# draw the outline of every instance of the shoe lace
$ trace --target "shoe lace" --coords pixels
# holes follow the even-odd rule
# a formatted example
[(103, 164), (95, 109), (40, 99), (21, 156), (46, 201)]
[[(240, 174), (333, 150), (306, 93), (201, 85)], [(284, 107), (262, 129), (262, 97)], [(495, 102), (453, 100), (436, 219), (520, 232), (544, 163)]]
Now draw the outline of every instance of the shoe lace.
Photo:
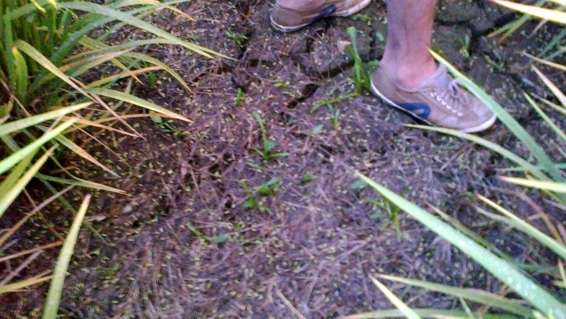
[(464, 105), (468, 104), (468, 95), (464, 93), (460, 85), (460, 82), (456, 79), (449, 81), (447, 89), (439, 92), (435, 90), (432, 95), (435, 100), (436, 100), (449, 111), (459, 116), (463, 116)]

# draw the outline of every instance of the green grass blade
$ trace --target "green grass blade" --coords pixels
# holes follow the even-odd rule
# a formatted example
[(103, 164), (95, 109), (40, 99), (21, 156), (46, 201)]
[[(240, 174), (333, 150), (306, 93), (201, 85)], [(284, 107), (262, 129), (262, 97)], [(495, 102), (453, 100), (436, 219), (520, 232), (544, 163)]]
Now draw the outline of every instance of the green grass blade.
[[(13, 53), (12, 49), (13, 47), (13, 40), (14, 34), (12, 28), (12, 22), (4, 16), (0, 21), (3, 25), (3, 31), (2, 37), (3, 47), (3, 55), (4, 61), (6, 68), (6, 72), (10, 83), (15, 83), (15, 69)], [(8, 15), (12, 12), (8, 9), (5, 14)]]
[(32, 46), (26, 42), (22, 40), (18, 40), (15, 42), (15, 46), (31, 58), (50, 72), (68, 84), (73, 88), (82, 94), (86, 95), (86, 93), (74, 82), (56, 66), (40, 52)]
[(560, 193), (566, 193), (566, 183), (559, 183), (548, 181), (542, 181), (527, 179), (511, 177), (501, 177), (501, 179), (507, 182), (527, 187), (535, 188), (543, 190), (555, 192)]
[(168, 110), (162, 107), (143, 99), (137, 97), (133, 95), (114, 90), (102, 88), (96, 88), (92, 89), (89, 89), (88, 92), (98, 95), (107, 97), (125, 102), (131, 104), (136, 105), (149, 110), (156, 112), (168, 117), (188, 122), (190, 122), (190, 120), (174, 112)]
[(564, 305), (548, 292), (539, 286), (509, 263), (494, 254), (437, 217), (431, 214), (377, 183), (360, 173), (356, 173), (356, 176), (362, 179), (375, 190), (418, 221), (462, 251), (481, 265), (493, 275), (507, 285), (518, 294), (548, 316), (553, 316), (558, 319), (566, 319), (566, 310)]
[(10, 284), (0, 286), (0, 295), (7, 293), (16, 292), (18, 292), (28, 287), (42, 283), (51, 279), (51, 276), (46, 276), (44, 277), (35, 277), (20, 281)]
[[(420, 309), (414, 309), (412, 310), (420, 316), (425, 318), (446, 319), (469, 319), (468, 315), (465, 311), (453, 310), (445, 310), (422, 308)], [(404, 317), (404, 315), (399, 309), (390, 309), (386, 310), (383, 310), (346, 316), (341, 319), (375, 319), (398, 318)], [(488, 319), (518, 319), (518, 317), (509, 315), (501, 314), (492, 315), (488, 314), (478, 313), (474, 314), (479, 318)]]
[(101, 55), (111, 52), (121, 51), (133, 49), (143, 46), (153, 45), (158, 44), (174, 44), (173, 42), (168, 40), (162, 39), (149, 39), (145, 40), (140, 40), (130, 41), (116, 45), (112, 46), (107, 46), (78, 53), (75, 55), (71, 56), (65, 60), (65, 64), (88, 56), (92, 56)]
[(85, 108), (92, 104), (91, 102), (86, 102), (71, 106), (65, 107), (56, 109), (56, 110), (25, 118), (0, 125), (0, 136), (6, 135), (35, 125), (46, 121), (59, 118), (70, 113), (72, 113)]
[[(0, 105), (0, 125), (6, 122), (10, 117), (10, 115), (12, 111), (14, 103), (14, 99), (12, 98), (5, 103)], [(2, 76), (1, 70), (0, 71), (0, 80)]]
[[(550, 61), (546, 59), (542, 59), (524, 52), (524, 55), (528, 57), (534, 61), (538, 63), (546, 65), (564, 72), (566, 72), (566, 65), (561, 64), (553, 62)], [(560, 32), (563, 33), (566, 37), (566, 29), (564, 29)]]
[(53, 151), (55, 147), (52, 147), (39, 159), (35, 162), (23, 176), (9, 189), (7, 193), (3, 194), (0, 199), (0, 217), (4, 214), (7, 209), (22, 191), (29, 182), (35, 175), (47, 160)]
[(522, 13), (539, 18), (540, 19), (551, 21), (561, 24), (566, 25), (566, 13), (558, 10), (548, 9), (540, 7), (522, 4), (509, 1), (501, 0), (491, 0), (494, 2), (509, 9), (521, 12)]
[(53, 276), (48, 293), (47, 298), (42, 317), (42, 319), (56, 319), (62, 293), (64, 281), (79, 233), (80, 228), (86, 214), (90, 201), (90, 195), (87, 195), (84, 199), (78, 212), (74, 219), (71, 227), (63, 245), (61, 252), (58, 258)]
[(12, 189), (17, 182), (24, 173), (26, 168), (28, 167), (36, 153), (37, 152), (32, 152), (18, 163), (11, 171), (9, 175), (4, 179), (0, 185), (0, 199), (4, 197), (4, 195), (8, 193), (10, 189)]
[(402, 314), (406, 317), (410, 319), (420, 319), (421, 317), (409, 307), (391, 291), (384, 285), (375, 278), (370, 276), (371, 281), (373, 282), (375, 286), (379, 288), (381, 291), (396, 308), (399, 309)]
[(524, 95), (527, 100), (530, 104), (546, 123), (557, 135), (562, 141), (566, 141), (566, 135), (559, 126), (554, 123), (529, 95), (525, 93)]
[(492, 151), (497, 153), (518, 165), (538, 178), (546, 180), (550, 179), (542, 172), (541, 168), (530, 163), (519, 156), (497, 144), (475, 135), (465, 133), (455, 130), (443, 128), (418, 125), (407, 125), (408, 127), (412, 127), (430, 131), (437, 132), (456, 137), (470, 141), (482, 146)]
[(21, 54), (16, 48), (12, 48), (12, 55), (14, 59), (15, 83), (16, 91), (16, 95), (23, 103), (27, 100), (26, 96), (28, 92), (29, 79), (28, 78), (28, 71), (27, 64), (24, 57)]
[(111, 174), (116, 177), (120, 176), (115, 172), (103, 164), (90, 154), (84, 149), (75, 143), (71, 140), (61, 135), (54, 138), (63, 145), (74, 153), (86, 160), (101, 168), (105, 171)]
[(468, 300), (481, 304), (499, 308), (518, 315), (524, 315), (532, 312), (532, 309), (520, 305), (518, 301), (510, 300), (495, 294), (480, 290), (455, 287), (418, 280), (386, 275), (380, 275), (379, 277), (384, 279), (406, 284), (411, 286), (423, 288), (429, 290), (438, 292)]
[(187, 92), (191, 92), (190, 88), (179, 73), (166, 64), (162, 62), (157, 59), (144, 54), (134, 52), (130, 52), (125, 54), (124, 56), (134, 58), (138, 60), (146, 62), (160, 67), (165, 71), (170, 74), (173, 78), (177, 80), (178, 83), (182, 85)]
[(113, 18), (116, 20), (121, 21), (153, 34), (157, 36), (171, 41), (178, 45), (180, 45), (194, 52), (209, 58), (213, 58), (214, 56), (228, 58), (228, 57), (214, 51), (192, 43), (183, 40), (151, 24), (126, 13), (93, 3), (76, 1), (77, 2), (64, 2), (59, 4), (62, 8), (66, 8), (85, 12), (97, 14)]
[(561, 257), (562, 259), (566, 260), (566, 247), (555, 240), (551, 237), (538, 230), (538, 229), (521, 219), (516, 216), (503, 207), (492, 201), (487, 198), (480, 195), (479, 199), (508, 218), (508, 224), (517, 229), (527, 234), (531, 237), (537, 240), (537, 241), (551, 250)]
[(496, 114), (498, 118), (521, 142), (525, 144), (531, 153), (552, 177), (555, 181), (566, 181), (551, 159), (534, 139), (506, 110), (481, 88), (459, 71), (446, 60), (436, 53), (431, 50), (431, 54), (441, 63), (446, 66), (449, 70), (462, 84), (465, 87), (484, 103)]
[(566, 95), (545, 75), (537, 68), (534, 66), (531, 67), (543, 82), (551, 91), (556, 97), (559, 100), (563, 107), (566, 107)]
[(7, 157), (0, 162), (0, 174), (4, 173), (12, 167), (16, 165), (19, 161), (23, 159), (31, 153), (56, 136), (60, 134), (65, 130), (74, 124), (77, 120), (72, 119), (67, 121), (50, 131), (45, 133), (39, 138), (33, 142), (27, 145), (16, 152)]
[(136, 76), (142, 74), (161, 70), (163, 69), (155, 65), (150, 67), (128, 71), (123, 72), (104, 77), (100, 79), (87, 84), (84, 88), (94, 88), (103, 86), (110, 83), (114, 83), (116, 81), (121, 79), (130, 77), (134, 74)]
[(72, 176), (73, 179), (69, 179), (51, 176), (39, 173), (35, 176), (43, 181), (57, 183), (67, 185), (71, 185), (90, 189), (103, 191), (121, 194), (126, 194), (126, 192), (120, 189), (115, 188), (102, 184), (82, 179)]

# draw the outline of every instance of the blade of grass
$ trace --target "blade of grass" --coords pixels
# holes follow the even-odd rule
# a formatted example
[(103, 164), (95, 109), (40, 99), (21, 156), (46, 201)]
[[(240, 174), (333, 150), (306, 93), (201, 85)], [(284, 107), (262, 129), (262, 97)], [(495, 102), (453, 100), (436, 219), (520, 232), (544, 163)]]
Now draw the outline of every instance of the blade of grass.
[(373, 282), (375, 286), (379, 288), (381, 291), (397, 309), (399, 309), (402, 314), (406, 317), (410, 319), (420, 319), (421, 317), (409, 307), (384, 285), (371, 275), (370, 277), (371, 281)]
[(480, 304), (487, 305), (508, 311), (509, 312), (519, 315), (523, 315), (532, 312), (532, 309), (522, 306), (518, 301), (510, 300), (495, 294), (485, 291), (474, 289), (460, 288), (418, 280), (386, 275), (379, 275), (380, 278), (406, 284), (411, 286), (418, 287), (469, 300)]
[(187, 83), (183, 79), (181, 75), (172, 68), (166, 64), (150, 56), (144, 54), (133, 52), (128, 53), (123, 56), (134, 58), (138, 60), (143, 61), (161, 67), (165, 71), (170, 74), (173, 78), (177, 80), (178, 83), (182, 85), (187, 92), (192, 93), (192, 92)]
[(7, 209), (22, 191), (29, 182), (35, 175), (47, 160), (52, 153), (56, 147), (52, 147), (39, 159), (33, 164), (25, 174), (14, 184), (12, 188), (7, 191), (6, 193), (1, 195), (0, 200), (0, 217), (4, 214)]
[[(468, 315), (465, 311), (453, 310), (447, 310), (431, 309), (425, 308), (417, 309), (412, 310), (420, 316), (425, 318), (446, 319), (469, 319)], [(400, 318), (404, 317), (404, 315), (399, 309), (390, 309), (386, 310), (383, 310), (352, 315), (345, 316), (343, 319), (365, 319)], [(493, 315), (476, 313), (475, 315), (484, 319), (517, 319), (517, 316), (515, 316), (500, 314)]]
[(42, 283), (51, 279), (51, 276), (45, 276), (41, 277), (37, 276), (38, 277), (33, 277), (25, 280), (19, 281), (14, 283), (1, 286), (0, 287), (0, 295), (7, 293), (16, 292), (21, 291), (21, 290), (29, 287), (35, 285)]
[(63, 245), (61, 252), (58, 258), (48, 293), (42, 317), (42, 319), (56, 319), (62, 293), (64, 281), (79, 233), (80, 228), (86, 214), (90, 201), (91, 196), (87, 195), (84, 199), (75, 217), (71, 227)]
[(556, 111), (562, 114), (562, 115), (566, 115), (566, 107), (561, 106), (541, 97), (535, 95), (535, 98), (542, 102), (547, 106)]
[(126, 13), (93, 3), (81, 2), (64, 2), (59, 4), (62, 8), (66, 8), (85, 12), (98, 14), (110, 17), (124, 22), (162, 38), (169, 40), (192, 51), (208, 58), (219, 57), (230, 58), (213, 50), (182, 40), (175, 36), (151, 24)]
[(119, 177), (119, 175), (111, 169), (106, 166), (99, 161), (91, 155), (84, 149), (75, 143), (71, 140), (63, 136), (58, 136), (54, 138), (63, 145), (74, 153), (86, 160), (101, 168), (105, 171), (111, 174), (116, 177)]
[(440, 133), (468, 140), (484, 147), (496, 153), (497, 153), (518, 165), (538, 178), (546, 180), (550, 179), (542, 172), (541, 168), (532, 164), (510, 151), (497, 144), (475, 135), (461, 132), (456, 130), (420, 125), (406, 125), (406, 126)]
[(546, 123), (557, 135), (561, 140), (566, 141), (566, 134), (562, 131), (560, 127), (555, 124), (537, 104), (529, 95), (525, 93), (524, 95), (527, 100), (530, 104)]
[(437, 217), (429, 213), (425, 210), (417, 206), (358, 172), (356, 172), (356, 176), (362, 179), (375, 190), (418, 221), (462, 251), (489, 271), (492, 275), (500, 280), (507, 285), (522, 297), (548, 316), (553, 316), (556, 318), (566, 318), (566, 308), (555, 297), (532, 281), (510, 264), (497, 256)]
[(133, 75), (137, 76), (138, 75), (155, 71), (161, 70), (163, 68), (156, 66), (148, 67), (136, 70), (129, 71), (125, 71), (120, 73), (105, 77), (87, 84), (84, 88), (94, 88), (103, 86), (109, 83), (112, 83), (118, 80), (129, 77)]
[(168, 40), (158, 38), (154, 39), (140, 40), (130, 41), (116, 45), (111, 46), (107, 46), (78, 53), (69, 57), (65, 59), (65, 64), (72, 62), (76, 60), (87, 56), (98, 55), (116, 51), (120, 51), (125, 50), (137, 48), (143, 46), (159, 44), (175, 44)]
[(69, 77), (65, 74), (47, 58), (40, 52), (32, 46), (26, 42), (22, 40), (17, 40), (14, 45), (23, 52), (54, 75), (61, 79), (73, 88), (84, 95), (88, 97), (88, 95)]
[(556, 85), (537, 68), (533, 65), (532, 68), (539, 77), (557, 98), (564, 107), (566, 107), (566, 97)]
[(162, 107), (150, 102), (129, 94), (114, 90), (102, 88), (94, 88), (87, 91), (99, 95), (104, 96), (142, 107), (149, 110), (156, 112), (168, 117), (175, 119), (181, 120), (187, 122), (191, 122), (190, 120), (174, 112), (168, 110)]
[(75, 120), (70, 120), (61, 124), (57, 127), (52, 130), (45, 133), (38, 139), (22, 148), (21, 149), (0, 161), (0, 174), (2, 174), (14, 166), (28, 155), (40, 147), (47, 142), (55, 137), (60, 134), (75, 123)]
[[(543, 59), (537, 57), (527, 53), (525, 53), (523, 54), (538, 63), (546, 65), (564, 72), (566, 72), (566, 65), (561, 64), (553, 62)], [(566, 34), (566, 29), (563, 29), (564, 33)]]
[(545, 20), (552, 21), (561, 24), (566, 25), (566, 13), (558, 10), (553, 10), (535, 6), (527, 5), (504, 0), (490, 0), (497, 4), (516, 11)]
[(73, 179), (68, 179), (46, 175), (44, 174), (38, 173), (37, 176), (40, 180), (53, 182), (66, 185), (69, 185), (103, 191), (116, 193), (121, 194), (125, 194), (127, 193), (123, 190), (115, 188), (102, 184), (82, 179), (73, 176)]
[(46, 112), (41, 114), (23, 118), (22, 119), (10, 122), (0, 125), (0, 136), (9, 134), (23, 129), (29, 127), (33, 126), (39, 123), (58, 118), (67, 114), (72, 113), (85, 108), (92, 104), (91, 102), (86, 102), (71, 106), (56, 109), (55, 111)]
[(0, 198), (7, 194), (10, 189), (12, 189), (17, 182), (25, 171), (25, 170), (29, 165), (37, 152), (33, 152), (24, 158), (11, 170), (9, 175), (4, 179), (0, 185)]
[(27, 64), (24, 58), (17, 48), (13, 47), (12, 50), (12, 55), (14, 58), (14, 68), (16, 83), (15, 81), (16, 91), (16, 96), (25, 103), (26, 100), (26, 96), (28, 89), (29, 82), (28, 75), (28, 71)]
[(556, 168), (555, 164), (540, 145), (533, 138), (506, 110), (481, 88), (459, 71), (446, 60), (433, 51), (430, 51), (433, 56), (441, 63), (446, 66), (449, 70), (462, 84), (465, 87), (484, 103), (496, 114), (498, 118), (521, 142), (525, 144), (531, 153), (552, 177), (555, 181), (566, 181), (559, 169)]
[(528, 187), (560, 193), (566, 193), (566, 183), (559, 183), (548, 181), (542, 181), (527, 179), (511, 177), (500, 177), (503, 181), (523, 186)]
[(528, 223), (514, 215), (506, 209), (494, 202), (484, 196), (478, 195), (478, 198), (485, 203), (502, 214), (506, 216), (509, 220), (509, 224), (515, 228), (527, 234), (531, 237), (535, 239), (540, 243), (548, 248), (554, 252), (565, 260), (566, 260), (566, 247), (555, 240), (549, 236), (540, 231)]
[(33, 210), (28, 213), (13, 226), (4, 232), (0, 238), (0, 247), (2, 247), (7, 240), (19, 229), (33, 216), (38, 212), (54, 201), (67, 192), (73, 188), (73, 186), (69, 186), (61, 191), (54, 194), (47, 199), (43, 201), (40, 205), (36, 206)]

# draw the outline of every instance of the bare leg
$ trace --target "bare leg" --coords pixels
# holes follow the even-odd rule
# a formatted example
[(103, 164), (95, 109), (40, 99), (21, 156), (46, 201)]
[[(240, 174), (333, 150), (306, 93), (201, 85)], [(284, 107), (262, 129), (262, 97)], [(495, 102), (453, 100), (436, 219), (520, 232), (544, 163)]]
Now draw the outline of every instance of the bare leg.
[(431, 45), (434, 16), (437, 0), (387, 0), (388, 18), (388, 33), (386, 46), (383, 58), (381, 64), (385, 71), (395, 82), (404, 87), (409, 88), (415, 88), (434, 73), (437, 67), (432, 57), (428, 51)]
[(315, 7), (324, 3), (326, 1), (322, 0), (278, 0), (277, 3), (282, 6), (288, 8), (297, 9), (295, 10), (300, 10), (305, 7), (311, 7), (309, 8)]

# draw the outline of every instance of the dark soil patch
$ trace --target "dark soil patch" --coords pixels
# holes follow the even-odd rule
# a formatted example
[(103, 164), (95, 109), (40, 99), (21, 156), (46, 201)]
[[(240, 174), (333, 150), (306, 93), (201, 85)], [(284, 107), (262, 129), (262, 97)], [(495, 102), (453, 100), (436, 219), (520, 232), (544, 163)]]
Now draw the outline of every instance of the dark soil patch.
[[(152, 53), (178, 70), (193, 89), (190, 95), (171, 79), (161, 74), (154, 86), (136, 87), (137, 92), (192, 119), (192, 123), (171, 122), (167, 127), (145, 118), (131, 121), (145, 139), (130, 139), (107, 131), (98, 137), (113, 148), (113, 153), (91, 142), (90, 150), (121, 175), (120, 179), (100, 175), (100, 171), (72, 157), (66, 160), (82, 176), (123, 189), (129, 196), (96, 193), (88, 224), (97, 231), (83, 230), (68, 279), (60, 313), (68, 318), (292, 318), (289, 302), (307, 318), (331, 318), (362, 311), (392, 307), (369, 281), (369, 274), (386, 273), (496, 291), (500, 285), (472, 262), (411, 219), (401, 216), (398, 234), (379, 204), (380, 200), (370, 189), (352, 189), (354, 169), (363, 172), (422, 206), (435, 205), (489, 239), (494, 238), (503, 249), (521, 261), (528, 258), (529, 248), (521, 237), (475, 214), (475, 192), (495, 198), (512, 198), (513, 209), (529, 206), (512, 196), (494, 189), (503, 186), (494, 176), (509, 164), (490, 152), (459, 140), (404, 127), (413, 120), (368, 95), (346, 99), (312, 113), (312, 108), (323, 100), (344, 96), (354, 91), (350, 78), (352, 61), (345, 49), (347, 27), (354, 26), (361, 31), (358, 45), (366, 62), (381, 58), (385, 11), (382, 2), (374, 2), (360, 17), (327, 20), (300, 32), (286, 35), (273, 31), (268, 24), (269, 1), (195, 1), (181, 8), (194, 18), (194, 22), (165, 15), (153, 19), (169, 31), (236, 58), (232, 60), (204, 60), (176, 47), (153, 48)], [(520, 58), (520, 50), (534, 48), (545, 39), (545, 31), (525, 41), (520, 34), (502, 48), (484, 35), (509, 18), (508, 13), (478, 2), (443, 1), (434, 45), (487, 89), (521, 121), (531, 118), (520, 93), (521, 86), (538, 86)], [(44, 297), (44, 288), (0, 298), (6, 317), (35, 316)], [(454, 299), (392, 287), (414, 306), (453, 307)], [(276, 144), (275, 151), (288, 154), (266, 162), (255, 150), (261, 147), (261, 134), (254, 113), (264, 120), (269, 136)], [(484, 136), (524, 154), (499, 123)], [(281, 185), (269, 196), (256, 196), (256, 207), (249, 208), (251, 192), (276, 177)], [(56, 229), (63, 231), (70, 215), (54, 208), (45, 218), (53, 218)], [(37, 223), (27, 231), (47, 242), (55, 236)], [(545, 128), (529, 119), (529, 129), (544, 133)], [(50, 258), (37, 262), (36, 269), (51, 267), (51, 253)], [(16, 251), (31, 243), (22, 239)], [(506, 61), (514, 61), (516, 68), (509, 69)], [(1, 223), (18, 220), (15, 214)], [(502, 59), (513, 54), (517, 60)], [(469, 47), (461, 40), (469, 37)], [(557, 209), (546, 207), (551, 214)]]

